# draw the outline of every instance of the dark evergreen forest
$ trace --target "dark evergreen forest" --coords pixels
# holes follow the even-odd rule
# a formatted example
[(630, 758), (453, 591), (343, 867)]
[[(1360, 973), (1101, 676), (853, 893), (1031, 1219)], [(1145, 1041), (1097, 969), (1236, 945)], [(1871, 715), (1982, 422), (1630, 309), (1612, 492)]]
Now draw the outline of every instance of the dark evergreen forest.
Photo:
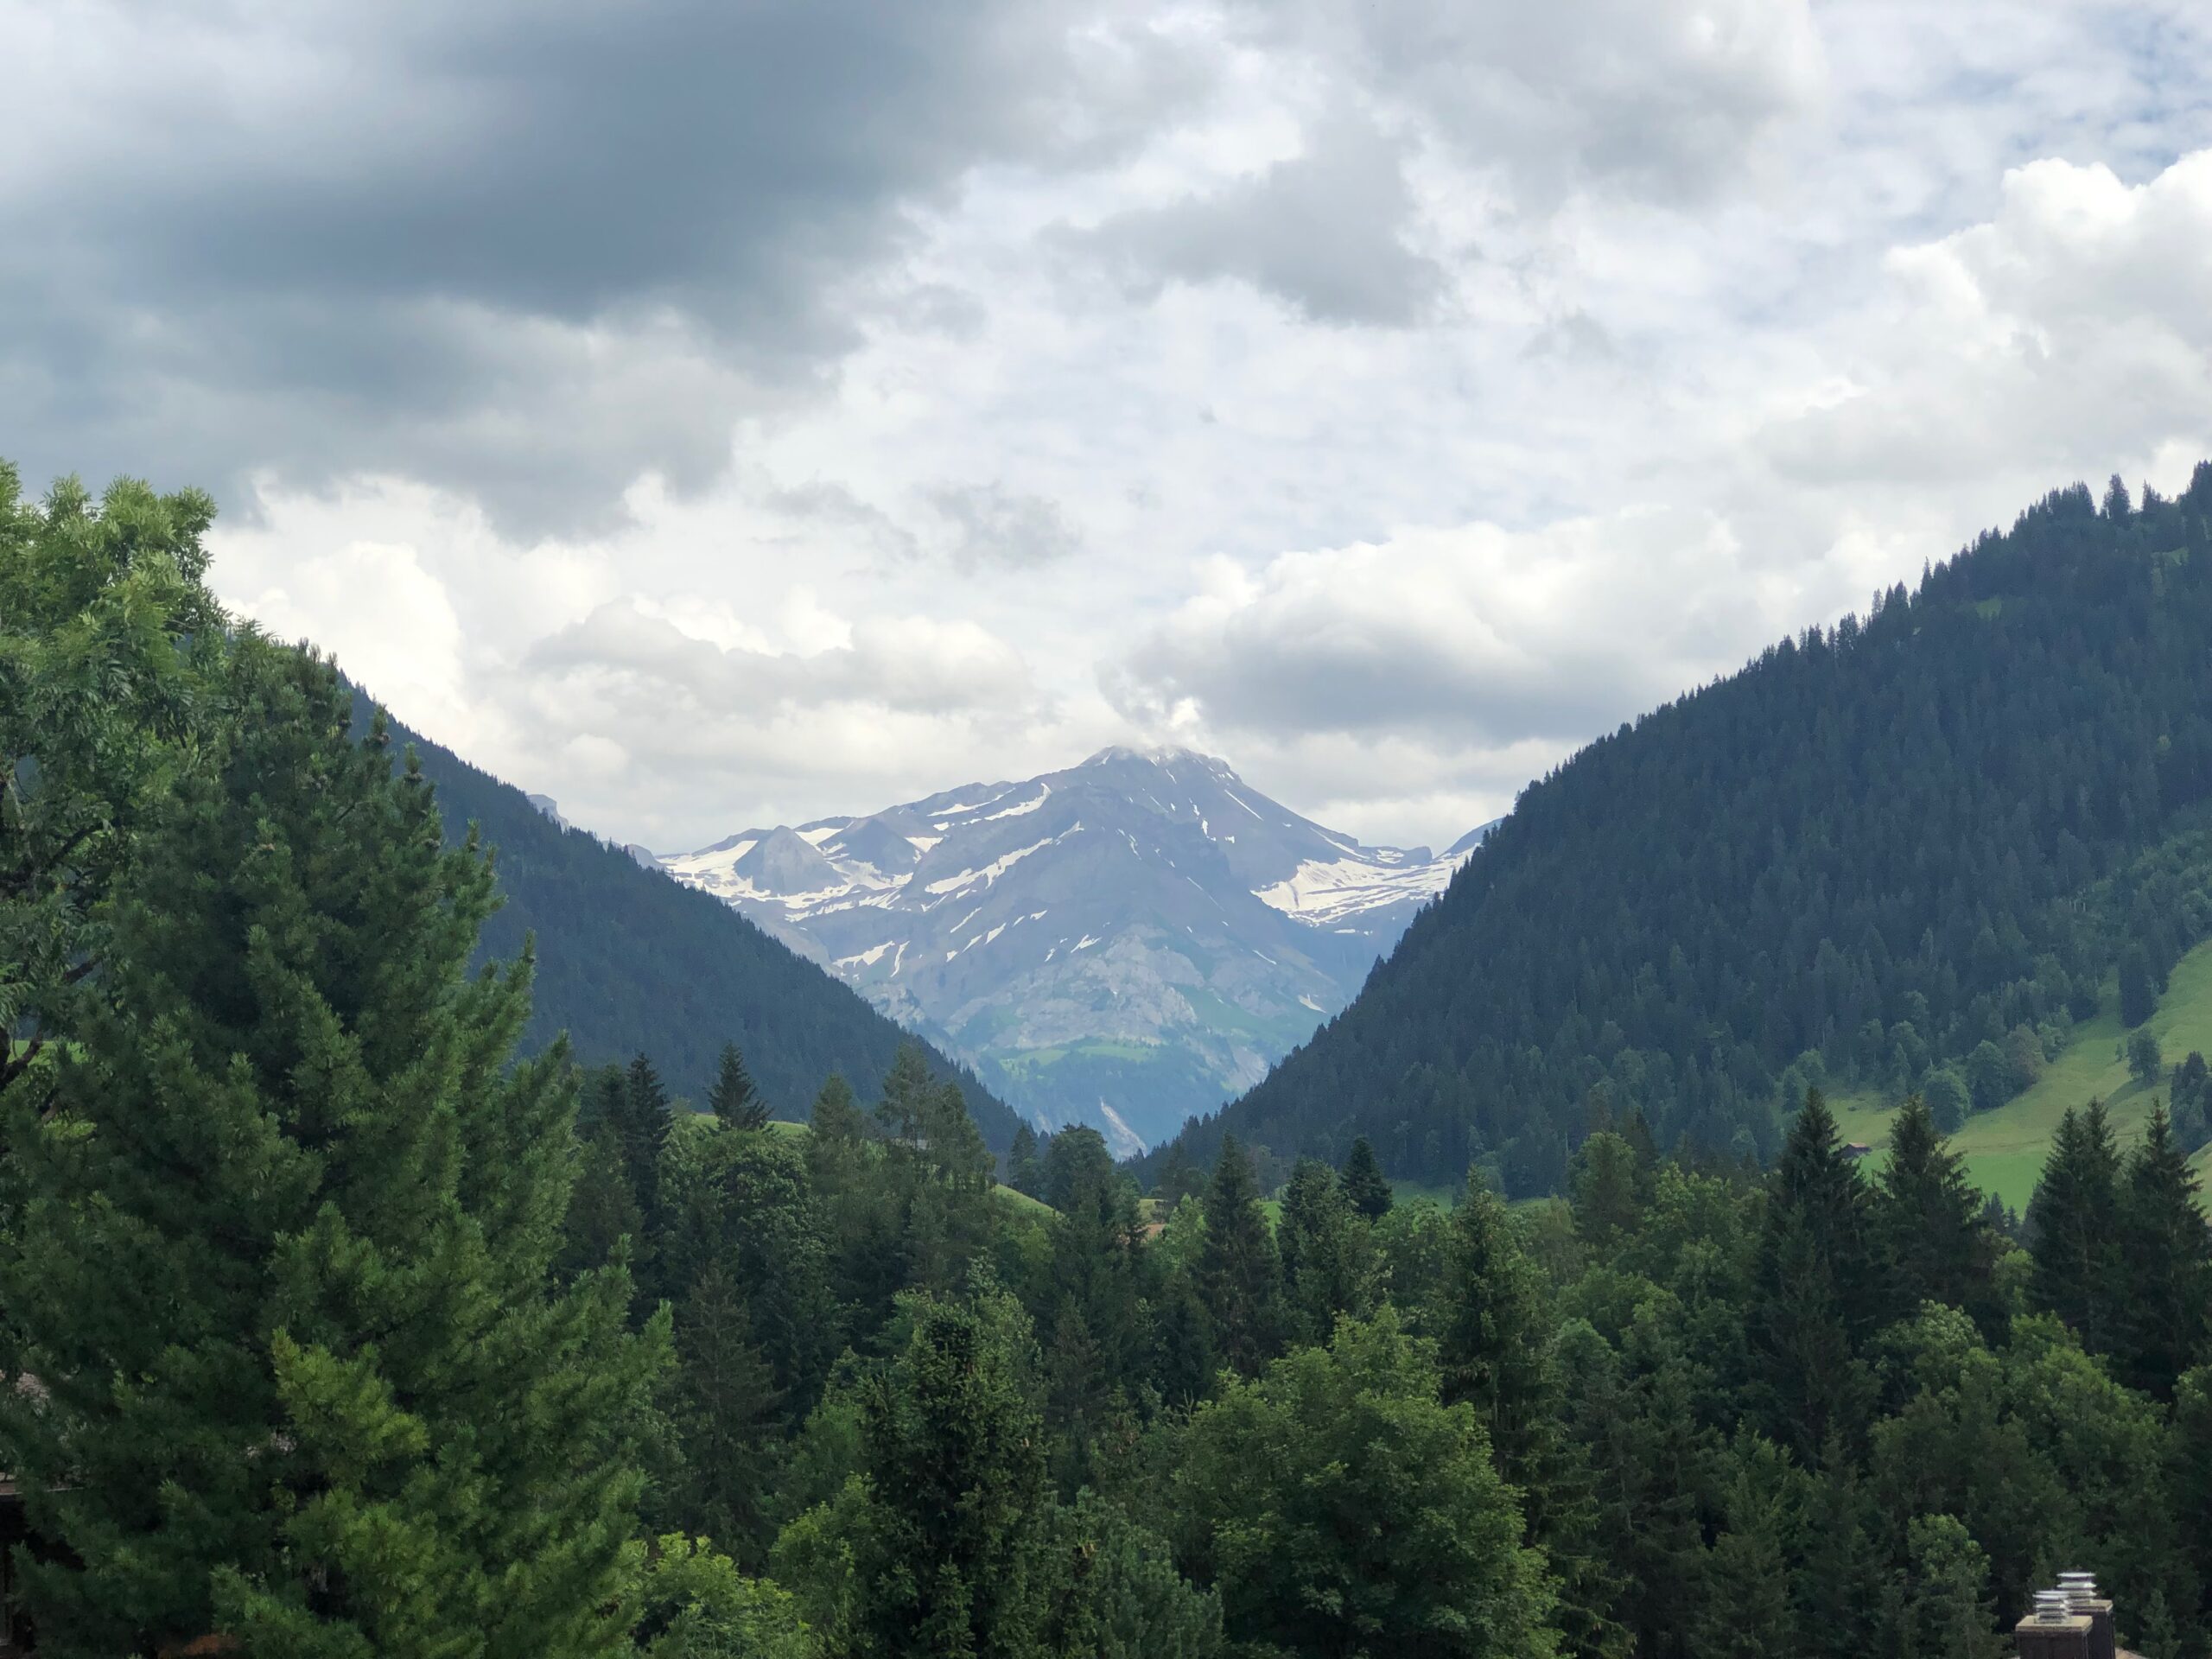
[[(2065, 1117), (2024, 1223), (1983, 1201), (1924, 1099), (1907, 1096), (1878, 1172), (1852, 1155), (1818, 1090), (1792, 1096), (1770, 1168), (1673, 1136), (1590, 1079), (1560, 1197), (1510, 1207), (1477, 1161), (1456, 1204), (1398, 1198), (1364, 1139), (1330, 1162), (1254, 1159), (1230, 1135), (1203, 1172), (1175, 1147), (1149, 1197), (1089, 1128), (1011, 1138), (1003, 1187), (963, 1087), (907, 1044), (865, 1090), (826, 1067), (804, 1128), (778, 1122), (737, 1046), (717, 1048), (696, 1114), (676, 1111), (663, 1056), (585, 1066), (560, 1039), (523, 1054), (534, 989), (600, 946), (586, 926), (539, 927), (534, 962), (484, 944), (513, 866), (487, 843), (622, 854), (454, 799), (317, 658), (228, 626), (203, 585), (206, 497), (63, 486), (34, 506), (0, 471), (0, 1514), (11, 1528), (7, 1634), (56, 1659), (226, 1652), (324, 1659), (435, 1653), (495, 1659), (1999, 1659), (2007, 1627), (2058, 1572), (2086, 1569), (2113, 1593), (2120, 1639), (2151, 1659), (2212, 1653), (2212, 1229), (2164, 1108), (2126, 1145), (2094, 1103)], [(2019, 855), (2018, 889), (2075, 920), (2030, 938), (2063, 1011), (2105, 958), (2139, 1001), (2190, 929), (2187, 817), (2154, 762), (2130, 810), (2164, 816), (2139, 834), (2086, 799), (2049, 856)], [(1931, 1052), (1957, 1054), (1979, 997), (2006, 1016), (2039, 1012), (2020, 982), (1928, 1000)], [(1863, 1007), (1827, 1005), (1778, 1047), (1840, 1037)], [(2115, 674), (2088, 696), (2154, 724)], [(1698, 961), (1736, 956), (1690, 934), (1669, 960)], [(2140, 515), (2088, 514), (2096, 546)], [(2031, 680), (2050, 726), (2073, 695)], [(1860, 638), (1792, 658), (1847, 663)]]
[[(557, 825), (532, 806), (524, 794), (396, 722), (391, 734), (395, 755), (412, 749), (433, 784), (449, 839), (458, 845), (474, 823), (495, 855), (503, 903), (485, 924), (478, 960), (512, 959), (532, 933), (539, 953), (535, 1000), (524, 1046), (540, 1050), (564, 1031), (579, 1058), (599, 1064), (650, 1052), (673, 1093), (703, 1103), (724, 1043), (736, 1042), (775, 1116), (801, 1120), (823, 1075), (841, 1068), (859, 1090), (874, 1092), (907, 1036), (859, 996), (723, 904), (639, 866), (628, 854), (585, 832)], [(931, 1052), (932, 1070), (961, 1084), (969, 1108), (995, 1152), (1009, 1146), (1018, 1120), (969, 1071)], [(365, 730), (370, 702), (356, 694), (356, 725)]]
[(1902, 1095), (1963, 1072), (1980, 1106), (1997, 1103), (2033, 1074), (2000, 1063), (2009, 1046), (2056, 1049), (2070, 1024), (2123, 992), (2139, 1021), (2172, 963), (2212, 925), (2212, 842), (2205, 834), (2212, 774), (2212, 465), (2177, 499), (2068, 487), (1855, 616), (1775, 645), (1740, 671), (1620, 728), (1533, 785), (1348, 1008), (1243, 1098), (1184, 1133), (1184, 1156), (1207, 1162), (1225, 1131), (1274, 1150), (1340, 1158), (1364, 1134), (1393, 1175), (1447, 1183), (1478, 1164), (1514, 1195), (1560, 1191), (1573, 1148), (1606, 1111), (1641, 1110), (1661, 1146), (1770, 1161), (1778, 1148), (1784, 1103), (1820, 1077)]

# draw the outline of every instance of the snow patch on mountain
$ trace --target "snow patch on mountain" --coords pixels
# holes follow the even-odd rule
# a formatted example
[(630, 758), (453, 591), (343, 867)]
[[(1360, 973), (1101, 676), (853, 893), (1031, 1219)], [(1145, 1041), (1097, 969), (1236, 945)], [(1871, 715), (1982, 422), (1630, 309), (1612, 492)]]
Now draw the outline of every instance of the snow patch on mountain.
[(658, 860), (672, 876), (717, 896), (848, 982), (886, 1012), (977, 1067), (995, 1091), (1047, 1128), (1081, 1120), (1097, 1127), (1120, 1156), (1135, 1153), (1241, 1091), (1346, 1003), (1421, 906), (1442, 891), (1490, 825), (1436, 857), (1426, 849), (1375, 848), (1298, 816), (1245, 784), (1225, 762), (1185, 750), (1110, 747), (1065, 771), (1020, 782), (976, 783), (861, 816), (741, 830), (707, 848)]

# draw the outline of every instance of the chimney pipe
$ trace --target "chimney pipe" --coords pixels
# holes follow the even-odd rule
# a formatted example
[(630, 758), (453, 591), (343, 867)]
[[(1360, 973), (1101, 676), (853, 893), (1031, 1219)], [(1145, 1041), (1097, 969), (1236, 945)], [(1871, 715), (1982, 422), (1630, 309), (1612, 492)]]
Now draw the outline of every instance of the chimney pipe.
[(2065, 1591), (2037, 1591), (2034, 1611), (2020, 1620), (2015, 1630), (2019, 1659), (2091, 1659), (2092, 1618), (2073, 1611), (2070, 1596)]
[(2113, 1626), (2113, 1603), (2107, 1598), (2101, 1597), (2093, 1575), (2086, 1572), (2061, 1573), (2058, 1588), (2067, 1595), (2071, 1613), (2087, 1615), (2091, 1620), (2089, 1659), (2116, 1659), (2116, 1644)]

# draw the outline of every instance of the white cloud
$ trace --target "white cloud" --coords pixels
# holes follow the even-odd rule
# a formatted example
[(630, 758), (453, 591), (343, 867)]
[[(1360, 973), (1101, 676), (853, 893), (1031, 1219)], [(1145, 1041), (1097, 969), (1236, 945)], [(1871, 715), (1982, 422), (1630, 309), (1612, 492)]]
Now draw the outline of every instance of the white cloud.
[[(106, 3), (71, 32), (1, 1), (0, 127), (52, 134), (0, 154), (0, 391), (94, 474), (128, 463), (166, 483), (251, 477), (218, 533), (217, 583), (232, 603), (329, 645), (406, 717), (599, 830), (664, 848), (1065, 763), (1109, 740), (1165, 734), (1217, 748), (1271, 793), (1374, 839), (1450, 840), (1589, 735), (1918, 569), (2056, 484), (2118, 470), (2174, 487), (2212, 439), (2212, 37), (2184, 0), (1967, 0), (1929, 8), (1795, 0), (1055, 0), (1050, 8), (988, 6), (943, 37), (892, 24), (841, 57), (842, 16), (800, 14), (740, 66), (779, 110), (832, 73), (785, 144), (734, 144), (752, 130), (685, 37), (712, 9), (675, 7), (632, 39), (604, 8), (572, 8), (544, 61), (496, 71), (543, 155), (512, 151), (427, 12), (417, 33), (217, 10), (171, 26)], [(519, 166), (522, 187), (447, 240), (410, 241), (442, 195), (440, 134), (469, 140), (461, 194)], [(591, 239), (568, 180), (683, 143), (684, 166), (610, 207), (624, 233)], [(361, 205), (378, 245), (302, 239), (297, 179), (353, 157), (330, 208)], [(635, 120), (604, 155), (575, 149), (579, 87)], [(397, 111), (365, 154), (340, 143), (364, 99)], [(205, 141), (168, 155), (162, 110)], [(54, 86), (86, 83), (118, 96), (54, 102)]]

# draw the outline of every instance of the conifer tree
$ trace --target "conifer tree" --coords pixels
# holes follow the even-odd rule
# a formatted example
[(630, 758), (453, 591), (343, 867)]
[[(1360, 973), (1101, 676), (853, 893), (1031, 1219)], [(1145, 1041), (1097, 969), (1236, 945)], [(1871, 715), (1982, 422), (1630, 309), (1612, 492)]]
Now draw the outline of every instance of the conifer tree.
[(1343, 1191), (1355, 1211), (1370, 1222), (1380, 1220), (1392, 1207), (1395, 1194), (1382, 1171), (1370, 1142), (1364, 1135), (1355, 1139), (1341, 1174)]
[(1220, 1358), (1249, 1377), (1280, 1351), (1281, 1337), (1280, 1272), (1276, 1249), (1257, 1195), (1249, 1164), (1234, 1137), (1225, 1137), (1205, 1202), (1205, 1234), (1195, 1276), (1196, 1288), (1211, 1319), (1214, 1346)]
[(620, 1095), (613, 1105), (614, 1123), (628, 1175), (648, 1231), (657, 1229), (660, 1222), (659, 1179), (660, 1156), (667, 1142), (671, 1124), (669, 1097), (653, 1064), (640, 1052), (627, 1065)]
[(1153, 1196), (1158, 1198), (1164, 1211), (1171, 1211), (1185, 1198), (1202, 1195), (1206, 1183), (1203, 1171), (1192, 1161), (1180, 1138), (1171, 1143), (1161, 1158)]
[(2158, 988), (2149, 952), (2140, 942), (2131, 942), (2121, 950), (2118, 976), (2122, 1026), (2131, 1030), (2140, 1027), (2155, 1012)]
[(2117, 1331), (2116, 1294), (2120, 1288), (2123, 1263), (2120, 1253), (2120, 1159), (2102, 1102), (2092, 1100), (2086, 1110), (2067, 1109), (2057, 1128), (2027, 1215), (2032, 1264), (2028, 1293), (2034, 1306), (2061, 1317), (2092, 1352), (2109, 1353)]
[(769, 1122), (767, 1101), (760, 1095), (745, 1065), (741, 1052), (734, 1043), (728, 1043), (720, 1052), (716, 1078), (708, 1096), (709, 1109), (721, 1121), (740, 1130), (760, 1130)]
[(556, 1289), (551, 1272), (573, 1167), (574, 1075), (562, 1052), (507, 1065), (527, 1011), (529, 963), (470, 979), (466, 966), (494, 897), (489, 861), (474, 846), (447, 852), (431, 794), (412, 766), (395, 779), (381, 730), (353, 745), (346, 692), (325, 664), (246, 636), (232, 643), (223, 689), (229, 728), (209, 767), (181, 781), (158, 825), (141, 836), (111, 906), (111, 949), (47, 1115), (13, 1114), (10, 1135), (32, 1197), (0, 1260), (0, 1292), (43, 1397), (0, 1389), (0, 1433), (41, 1533), (75, 1557), (25, 1564), (24, 1591), (47, 1651), (63, 1656), (152, 1652), (222, 1631), (254, 1654), (479, 1653), (501, 1659), (604, 1653), (620, 1639), (618, 1597), (638, 1486), (622, 1453), (665, 1342), (663, 1326), (639, 1342), (624, 1328), (628, 1286), (619, 1268)]
[(1560, 1581), (1557, 1619), (1569, 1651), (1585, 1656), (1618, 1652), (1626, 1635), (1610, 1616), (1616, 1586), (1595, 1555), (1590, 1483), (1581, 1449), (1566, 1433), (1563, 1389), (1554, 1352), (1557, 1324), (1539, 1270), (1522, 1248), (1507, 1206), (1471, 1171), (1466, 1195), (1453, 1213), (1449, 1249), (1434, 1314), (1442, 1400), (1471, 1406), (1484, 1427), (1500, 1474), (1522, 1491), (1527, 1542), (1545, 1551)]
[(565, 1280), (624, 1259), (643, 1233), (643, 1223), (614, 1126), (603, 1122), (579, 1143), (575, 1179), (571, 1192), (557, 1269)]
[(1310, 1344), (1325, 1342), (1339, 1314), (1368, 1315), (1376, 1289), (1375, 1253), (1370, 1226), (1358, 1213), (1328, 1166), (1316, 1159), (1300, 1160), (1285, 1190), (1277, 1236), (1288, 1325), (1294, 1339)]
[(2189, 1573), (2202, 1588), (2203, 1600), (2212, 1601), (2212, 1365), (2200, 1365), (2182, 1375), (2177, 1384), (2166, 1457), (2166, 1489), (2174, 1495), (2176, 1542)]
[(810, 1110), (810, 1122), (815, 1141), (856, 1145), (868, 1139), (868, 1124), (850, 1086), (841, 1074), (833, 1073), (823, 1084)]
[(1871, 1379), (1859, 1349), (1896, 1307), (1891, 1279), (1873, 1240), (1867, 1195), (1855, 1166), (1845, 1157), (1832, 1114), (1818, 1090), (1809, 1090), (1767, 1188), (1767, 1205), (1745, 1319), (1755, 1394), (1769, 1435), (1814, 1467), (1838, 1440), (1849, 1446), (1862, 1430), (1871, 1402)]
[(2162, 1399), (2171, 1399), (2178, 1376), (2207, 1356), (2208, 1313), (2212, 1311), (2212, 1236), (2208, 1233), (2196, 1176), (2172, 1135), (2166, 1112), (2154, 1107), (2145, 1140), (2128, 1157), (2120, 1204), (2124, 1282), (2116, 1285), (2114, 1371), (2122, 1382)]
[(854, 1605), (841, 1617), (850, 1635), (832, 1648), (886, 1659), (937, 1659), (955, 1654), (998, 1659), (1030, 1655), (1052, 1589), (1048, 1578), (1045, 1440), (1036, 1394), (1034, 1344), (1020, 1307), (1001, 1292), (960, 1304), (912, 1294), (902, 1302), (912, 1331), (895, 1360), (863, 1396), (864, 1482), (787, 1533), (779, 1555), (789, 1555), (820, 1539), (852, 1562)]
[(1026, 1120), (1018, 1126), (1007, 1154), (1007, 1185), (1016, 1191), (1032, 1198), (1038, 1198), (1042, 1192), (1043, 1174), (1039, 1160), (1037, 1135)]
[(1723, 1498), (1726, 1525), (1707, 1551), (1700, 1576), (1704, 1581), (1688, 1652), (1701, 1659), (1768, 1659), (1797, 1650), (1796, 1614), (1790, 1605), (1789, 1561), (1799, 1523), (1799, 1483), (1767, 1444), (1753, 1440), (1745, 1450)]
[(1983, 1221), (1983, 1199), (1964, 1175), (1964, 1158), (1947, 1147), (1924, 1101), (1910, 1095), (1892, 1124), (1889, 1160), (1878, 1183), (1872, 1204), (1873, 1229), (1890, 1270), (1896, 1277), (1899, 1314), (1914, 1313), (1923, 1302), (1933, 1300), (1967, 1310), (1985, 1325), (1997, 1318), (1992, 1280), (1995, 1255), (1993, 1243)]
[(1591, 1135), (1576, 1152), (1570, 1166), (1569, 1192), (1578, 1234), (1594, 1249), (1607, 1255), (1636, 1230), (1643, 1206), (1639, 1190), (1646, 1184), (1640, 1179), (1637, 1154), (1627, 1141), (1608, 1130)]
[(691, 1287), (675, 1319), (674, 1415), (683, 1452), (679, 1512), (688, 1530), (709, 1536), (741, 1564), (757, 1569), (764, 1561), (770, 1535), (766, 1507), (776, 1458), (775, 1421), (781, 1396), (755, 1337), (747, 1304), (738, 1284), (720, 1262), (709, 1262)]
[(874, 1115), (879, 1131), (886, 1140), (911, 1150), (918, 1148), (925, 1140), (926, 1117), (933, 1090), (925, 1054), (918, 1043), (902, 1042), (887, 1074)]

